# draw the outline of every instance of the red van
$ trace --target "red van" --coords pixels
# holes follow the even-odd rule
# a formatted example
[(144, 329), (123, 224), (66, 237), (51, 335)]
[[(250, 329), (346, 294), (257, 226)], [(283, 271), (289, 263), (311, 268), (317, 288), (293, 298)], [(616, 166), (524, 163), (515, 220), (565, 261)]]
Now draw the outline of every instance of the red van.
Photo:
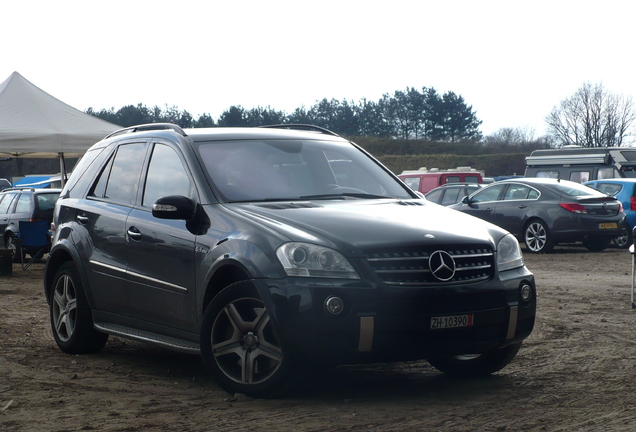
[(408, 185), (412, 189), (420, 192), (424, 194), (435, 188), (448, 183), (483, 183), (483, 172), (469, 167), (459, 167), (454, 169), (440, 170), (436, 168), (428, 169), (424, 167), (417, 170), (411, 170), (403, 171), (398, 177)]

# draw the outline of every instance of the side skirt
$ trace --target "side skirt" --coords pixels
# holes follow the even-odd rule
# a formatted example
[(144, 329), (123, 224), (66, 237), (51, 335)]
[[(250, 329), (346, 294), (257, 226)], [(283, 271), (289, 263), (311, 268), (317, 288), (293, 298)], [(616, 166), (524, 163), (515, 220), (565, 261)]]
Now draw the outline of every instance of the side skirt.
[(132, 328), (117, 324), (94, 322), (94, 328), (102, 332), (126, 338), (158, 345), (173, 350), (186, 353), (200, 355), (200, 348), (199, 344), (150, 332)]

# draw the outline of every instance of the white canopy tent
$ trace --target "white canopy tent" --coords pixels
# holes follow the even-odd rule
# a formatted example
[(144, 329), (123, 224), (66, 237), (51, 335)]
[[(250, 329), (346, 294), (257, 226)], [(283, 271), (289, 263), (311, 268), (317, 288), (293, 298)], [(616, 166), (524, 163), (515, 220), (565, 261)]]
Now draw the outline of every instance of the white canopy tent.
[(64, 157), (80, 157), (93, 144), (120, 127), (75, 109), (50, 95), (28, 81), (17, 72), (13, 72), (7, 79), (0, 84), (0, 156), (11, 157), (46, 158), (60, 158), (61, 174), (65, 175), (63, 165)]

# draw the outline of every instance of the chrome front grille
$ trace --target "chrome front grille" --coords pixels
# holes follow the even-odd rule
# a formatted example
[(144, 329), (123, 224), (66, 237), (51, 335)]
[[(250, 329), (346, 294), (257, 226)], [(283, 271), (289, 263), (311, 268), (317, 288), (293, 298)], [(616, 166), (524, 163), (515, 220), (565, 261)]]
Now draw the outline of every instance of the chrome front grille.
[[(382, 281), (389, 285), (412, 286), (458, 284), (471, 283), (488, 280), (494, 277), (494, 253), (490, 247), (482, 245), (456, 245), (458, 246), (446, 247), (436, 246), (405, 249), (387, 249), (366, 251), (365, 255), (368, 262)], [(446, 260), (454, 265), (454, 272), (450, 278), (439, 278), (435, 276), (436, 272), (432, 271), (430, 262), (431, 255), (441, 251), (444, 256), (450, 256), (451, 260)], [(435, 262), (433, 270), (439, 266), (439, 262)]]

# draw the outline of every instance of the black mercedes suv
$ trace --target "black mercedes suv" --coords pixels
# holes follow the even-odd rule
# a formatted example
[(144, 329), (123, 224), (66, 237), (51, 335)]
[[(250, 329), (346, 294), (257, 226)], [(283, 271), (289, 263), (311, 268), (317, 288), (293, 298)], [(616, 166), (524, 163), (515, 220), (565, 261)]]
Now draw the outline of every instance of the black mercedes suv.
[(504, 230), (473, 217), (429, 203), (357, 145), (329, 131), (306, 125), (253, 128), (185, 129), (169, 124), (150, 124), (119, 130), (91, 147), (75, 167), (56, 204), (53, 224), (54, 242), (46, 264), (45, 285), (54, 337), (61, 350), (70, 353), (97, 352), (111, 334), (154, 343), (168, 348), (201, 355), (206, 368), (226, 391), (271, 398), (299, 382), (307, 364), (343, 364), (425, 359), (444, 373), (465, 376), (491, 374), (509, 364), (535, 325), (535, 280), (524, 264), (518, 241)]

